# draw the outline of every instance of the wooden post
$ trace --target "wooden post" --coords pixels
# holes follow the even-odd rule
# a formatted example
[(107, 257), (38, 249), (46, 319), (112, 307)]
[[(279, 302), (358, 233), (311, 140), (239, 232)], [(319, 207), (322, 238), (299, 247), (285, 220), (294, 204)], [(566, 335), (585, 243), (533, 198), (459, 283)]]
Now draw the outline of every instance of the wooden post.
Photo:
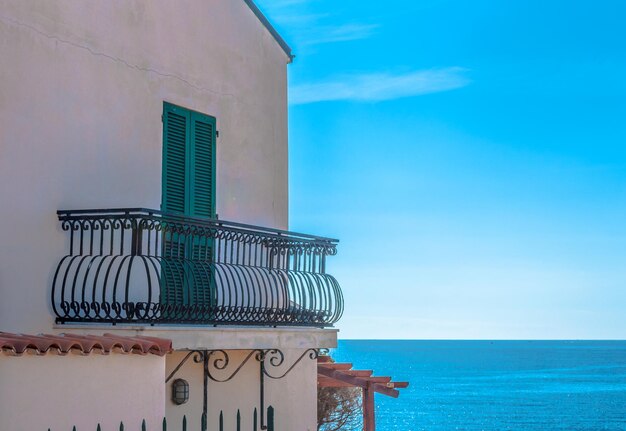
[(370, 387), (372, 382), (368, 382), (362, 389), (362, 399), (363, 421), (363, 431), (375, 431), (376, 426), (375, 423), (375, 414), (374, 391)]

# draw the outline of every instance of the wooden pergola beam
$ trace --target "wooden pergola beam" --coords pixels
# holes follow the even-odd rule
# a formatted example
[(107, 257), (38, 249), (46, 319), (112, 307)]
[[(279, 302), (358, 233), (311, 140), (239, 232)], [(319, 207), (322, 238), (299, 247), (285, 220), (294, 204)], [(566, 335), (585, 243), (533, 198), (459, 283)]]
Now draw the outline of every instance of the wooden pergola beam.
[(396, 398), (399, 396), (399, 391), (386, 385), (389, 383), (384, 384), (380, 383), (368, 382), (369, 379), (348, 375), (339, 370), (335, 370), (325, 367), (318, 366), (318, 375), (322, 375), (329, 378), (350, 384), (354, 386), (364, 388), (362, 389), (368, 388), (372, 391), (382, 393), (382, 394)]
[(368, 380), (369, 381), (376, 383), (381, 383), (385, 384), (390, 382), (391, 381), (391, 377), (385, 377), (381, 376), (379, 377), (369, 377)]
[[(399, 388), (404, 388), (408, 386), (408, 382), (391, 382), (391, 377), (366, 377), (368, 378), (363, 378), (369, 382), (383, 384), (388, 387)], [(318, 375), (318, 386), (323, 387), (355, 387), (353, 384)]]
[(322, 367), (323, 367), (335, 370), (345, 370), (343, 371), (351, 370), (353, 366), (353, 364), (349, 363), (319, 363), (317, 368)]
[(358, 377), (369, 377), (373, 374), (373, 370), (347, 370), (343, 372), (347, 373), (346, 374)]

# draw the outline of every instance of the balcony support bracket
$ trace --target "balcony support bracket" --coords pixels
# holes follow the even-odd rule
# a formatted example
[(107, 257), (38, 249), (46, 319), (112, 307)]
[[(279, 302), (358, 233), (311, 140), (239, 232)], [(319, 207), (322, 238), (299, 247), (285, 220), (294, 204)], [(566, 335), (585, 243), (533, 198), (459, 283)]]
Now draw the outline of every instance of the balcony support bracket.
[(285, 354), (279, 349), (260, 349), (250, 350), (243, 359), (235, 366), (229, 366), (231, 361), (229, 353), (224, 350), (190, 350), (168, 376), (164, 382), (168, 383), (185, 364), (189, 358), (193, 358), (193, 362), (203, 366), (203, 400), (202, 431), (206, 431), (208, 404), (208, 386), (209, 380), (216, 382), (223, 383), (230, 381), (239, 373), (246, 363), (253, 359), (259, 364), (259, 394), (260, 430), (268, 430), (265, 414), (266, 410), (265, 403), (265, 378), (280, 379), (285, 377), (306, 357), (316, 362), (320, 355), (327, 354), (327, 349), (320, 349), (308, 348), (288, 366), (285, 362)]

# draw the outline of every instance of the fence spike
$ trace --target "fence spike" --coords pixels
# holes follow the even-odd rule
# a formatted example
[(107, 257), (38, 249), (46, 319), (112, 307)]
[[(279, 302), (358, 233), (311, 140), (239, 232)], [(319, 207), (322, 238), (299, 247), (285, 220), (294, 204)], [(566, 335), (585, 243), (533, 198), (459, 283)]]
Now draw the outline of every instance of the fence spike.
[(220, 411), (219, 422), (219, 431), (223, 431), (224, 424), (223, 421), (223, 411)]
[(270, 405), (267, 410), (267, 430), (270, 431), (274, 431), (274, 408)]
[(237, 431), (241, 431), (241, 416), (239, 408), (237, 411), (236, 421)]
[(120, 424), (119, 431), (124, 431), (124, 426), (123, 422), (120, 422)]
[(141, 426), (142, 431), (146, 431), (146, 422), (144, 418), (142, 421), (142, 428)]
[(101, 431), (101, 426), (98, 422), (97, 427), (97, 431)]
[(76, 426), (73, 426), (73, 427), (72, 431), (76, 431)]
[(165, 417), (164, 416), (162, 423), (162, 431), (167, 431), (167, 421)]
[(258, 414), (256, 406), (254, 409), (253, 416), (253, 431), (257, 431), (258, 427), (257, 416)]
[(183, 416), (182, 427), (182, 431), (187, 431), (187, 422), (186, 415)]

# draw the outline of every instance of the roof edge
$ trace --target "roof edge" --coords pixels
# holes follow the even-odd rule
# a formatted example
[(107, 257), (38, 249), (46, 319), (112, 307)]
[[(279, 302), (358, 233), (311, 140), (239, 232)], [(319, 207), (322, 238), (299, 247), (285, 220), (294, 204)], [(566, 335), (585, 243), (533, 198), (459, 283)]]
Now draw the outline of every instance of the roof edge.
[(289, 59), (289, 63), (291, 63), (295, 56), (292, 52), (291, 48), (272, 25), (262, 12), (256, 5), (253, 0), (243, 0), (260, 21), (263, 24), (283, 50)]
[(135, 354), (144, 355), (150, 354), (162, 356), (173, 351), (171, 340), (161, 338), (142, 336), (123, 336), (111, 334), (97, 335), (67, 334), (51, 335), (47, 334), (37, 335), (31, 335), (0, 332), (0, 352), (13, 356), (21, 356), (28, 352), (41, 356), (50, 352), (63, 356), (73, 352), (85, 355), (96, 353), (107, 355), (111, 353)]

